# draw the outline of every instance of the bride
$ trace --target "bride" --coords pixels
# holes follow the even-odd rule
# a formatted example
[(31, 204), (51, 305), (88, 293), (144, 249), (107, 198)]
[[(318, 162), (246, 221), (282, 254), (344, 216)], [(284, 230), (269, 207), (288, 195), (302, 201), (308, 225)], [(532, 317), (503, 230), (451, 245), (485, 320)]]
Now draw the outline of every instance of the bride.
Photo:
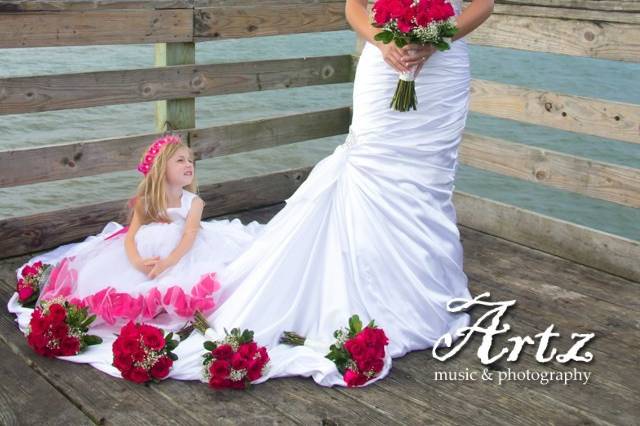
[[(272, 361), (270, 371), (259, 380), (292, 375), (312, 376), (320, 386), (346, 385), (333, 363), (325, 357), (335, 329), (343, 327), (352, 314), (358, 314), (364, 323), (373, 319), (389, 336), (388, 355), (382, 373), (370, 383), (387, 375), (393, 357), (431, 347), (443, 335), (469, 325), (469, 314), (450, 314), (445, 307), (451, 298), (471, 299), (467, 277), (463, 271), (463, 255), (452, 197), (460, 143), (468, 112), (471, 80), (467, 44), (463, 37), (487, 19), (493, 8), (493, 0), (476, 0), (462, 13), (461, 0), (454, 0), (458, 30), (449, 51), (438, 51), (429, 47), (410, 45), (401, 48), (373, 40), (378, 30), (370, 25), (365, 0), (346, 0), (346, 17), (351, 26), (366, 42), (357, 66), (353, 92), (353, 117), (347, 141), (315, 166), (308, 178), (286, 202), (286, 206), (268, 222), (254, 242), (219, 275), (223, 287), (218, 296), (218, 307), (208, 319), (217, 338), (234, 327), (253, 329), (257, 343), (268, 346)], [(199, 379), (202, 367), (202, 335), (194, 333), (175, 350), (180, 357), (170, 377), (185, 379)], [(398, 80), (398, 73), (416, 66), (418, 74), (415, 81), (419, 110), (400, 113), (388, 108)], [(294, 347), (278, 343), (284, 330), (296, 332), (320, 344)]]

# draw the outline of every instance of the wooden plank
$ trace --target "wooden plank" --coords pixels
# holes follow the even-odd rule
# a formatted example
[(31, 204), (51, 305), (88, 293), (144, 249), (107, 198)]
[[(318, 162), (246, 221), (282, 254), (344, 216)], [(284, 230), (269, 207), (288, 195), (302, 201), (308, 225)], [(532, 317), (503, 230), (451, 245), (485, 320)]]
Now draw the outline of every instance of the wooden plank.
[(492, 14), (483, 24), (464, 38), (472, 44), (570, 55), (631, 62), (640, 62), (640, 26), (632, 24), (575, 20), (541, 17)]
[(285, 144), (348, 133), (351, 117), (351, 108), (345, 107), (331, 110), (327, 110), (252, 121), (235, 124), (211, 127), (206, 129), (197, 129), (190, 132), (191, 147), (197, 159), (202, 159), (273, 147)]
[(28, 77), (19, 77), (0, 79), (0, 114), (9, 114), (48, 111), (109, 105), (247, 92), (325, 84), (345, 83), (350, 81), (351, 55), (332, 56), (203, 65), (181, 65), (153, 68)]
[(344, 1), (333, 1), (293, 3), (284, 0), (244, 5), (225, 5), (221, 6), (196, 8), (194, 18), (194, 38), (198, 41), (220, 39), (288, 34), (349, 29), (344, 12)]
[(87, 425), (95, 424), (75, 406), (71, 403), (53, 386), (27, 366), (25, 362), (12, 352), (6, 342), (0, 341), (0, 374), (2, 378), (0, 382), (0, 424), (7, 425), (66, 425), (70, 424)]
[(455, 191), (454, 198), (459, 223), (486, 233), (558, 256), (635, 281), (640, 281), (640, 265), (637, 261), (640, 257), (640, 242), (632, 240), (534, 212), (507, 204), (459, 191)]
[[(640, 298), (638, 298), (638, 286), (626, 279), (550, 254), (523, 246), (517, 243), (501, 239), (461, 225), (461, 236), (468, 263), (464, 269), (478, 274), (484, 272), (493, 274), (493, 280), (508, 287), (507, 280), (520, 280), (556, 296), (559, 302), (571, 297), (587, 297), (595, 301), (603, 301), (618, 308), (618, 310), (630, 313), (640, 313)], [(485, 277), (475, 276), (487, 282)]]
[(640, 105), (625, 103), (538, 90), (485, 80), (473, 79), (471, 87), (470, 109), (475, 112), (518, 121), (633, 143), (640, 143)]
[(585, 21), (614, 22), (636, 24), (640, 24), (640, 15), (637, 13), (632, 13), (623, 11), (595, 10), (571, 8), (559, 7), (546, 7), (522, 5), (502, 4), (495, 4), (492, 14), (542, 17), (580, 20)]
[[(0, 177), (0, 187), (7, 187), (56, 180), (93, 175), (103, 173), (134, 169), (143, 153), (159, 134), (146, 134), (142, 135), (120, 138), (113, 138), (31, 148), (4, 151), (0, 151), (0, 168), (4, 171)], [(178, 132), (184, 140), (188, 140), (188, 132)]]
[(116, 10), (44, 12), (0, 13), (0, 48), (14, 48), (60, 46), (145, 43), (166, 42), (184, 42), (193, 40), (193, 13), (191, 9), (176, 10)]
[[(134, 169), (144, 151), (159, 134), (145, 134), (131, 137), (105, 139), (6, 151), (0, 151), (0, 187), (6, 187)], [(190, 140), (196, 159), (210, 158), (235, 153), (267, 148), (301, 141), (347, 133), (350, 120), (350, 107), (288, 115), (278, 117), (241, 122), (188, 131), (178, 132), (184, 140)], [(31, 167), (23, 167), (27, 163)]]
[(53, 12), (66, 11), (93, 10), (130, 9), (193, 9), (193, 0), (31, 0), (27, 1), (21, 0), (14, 0), (12, 1), (0, 1), (0, 13), (6, 13), (11, 12), (16, 13), (20, 12), (47, 11)]
[[(97, 233), (110, 221), (126, 222), (126, 200), (117, 200), (91, 205), (64, 209), (56, 211), (0, 220), (0, 235), (4, 236), (0, 242), (0, 252), (3, 258), (50, 248)], [(206, 218), (246, 209), (275, 204), (289, 197), (305, 179), (311, 169), (310, 166), (207, 185), (200, 188), (200, 194), (206, 203), (203, 216)]]
[(570, 191), (631, 207), (640, 208), (640, 169), (615, 165), (513, 142), (466, 132), (464, 136), (460, 151), (462, 163), (477, 168), (494, 172), (524, 180)]
[[(521, 6), (540, 6), (552, 8), (562, 7), (564, 8), (583, 9), (605, 11), (615, 11), (640, 12), (640, 4), (635, 0), (496, 0), (495, 4), (511, 4)], [(466, 5), (471, 2), (464, 1)]]

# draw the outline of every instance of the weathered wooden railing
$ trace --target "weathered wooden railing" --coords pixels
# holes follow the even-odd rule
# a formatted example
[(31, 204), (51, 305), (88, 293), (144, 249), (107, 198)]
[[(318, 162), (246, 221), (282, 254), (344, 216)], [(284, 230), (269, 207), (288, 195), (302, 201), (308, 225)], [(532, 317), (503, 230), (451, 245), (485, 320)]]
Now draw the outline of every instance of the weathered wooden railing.
[[(350, 122), (350, 107), (198, 129), (195, 124), (195, 97), (324, 84), (350, 82), (357, 55), (221, 64), (195, 65), (195, 43), (207, 40), (347, 29), (343, 1), (321, 0), (250, 0), (242, 2), (225, 0), (69, 1), (0, 2), (0, 48), (141, 43), (156, 43), (156, 68), (0, 79), (0, 115), (140, 102), (158, 101), (158, 132), (168, 123), (181, 131), (199, 159), (214, 157), (346, 133)], [(575, 1), (561, 8), (552, 0), (529, 0), (496, 4), (492, 17), (466, 38), (470, 43), (634, 62), (640, 61), (640, 6), (637, 2)], [(461, 224), (638, 281), (640, 277), (640, 243), (457, 190), (454, 199)], [(461, 163), (478, 168), (640, 209), (640, 170), (474, 134), (466, 132), (461, 149)], [(640, 105), (541, 91), (489, 81), (473, 80), (471, 110), (489, 115), (633, 143), (640, 143)], [(131, 169), (156, 133), (139, 136), (79, 142), (0, 152), (0, 188)], [(0, 220), (0, 255), (15, 255), (47, 248), (97, 232), (107, 220), (123, 220), (122, 200)], [(207, 203), (206, 217), (277, 203), (288, 197), (307, 176), (312, 166), (203, 186), (200, 192)]]

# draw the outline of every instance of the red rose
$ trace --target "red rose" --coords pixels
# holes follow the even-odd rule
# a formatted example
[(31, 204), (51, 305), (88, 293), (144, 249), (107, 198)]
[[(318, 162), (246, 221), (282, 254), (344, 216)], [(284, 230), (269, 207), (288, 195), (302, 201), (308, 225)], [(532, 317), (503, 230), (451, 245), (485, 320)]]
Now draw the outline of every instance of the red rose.
[(228, 379), (220, 377), (211, 377), (213, 378), (209, 381), (209, 385), (213, 388), (218, 388), (218, 389), (231, 387), (232, 382)]
[(236, 370), (240, 370), (246, 368), (248, 364), (248, 360), (239, 353), (235, 353), (231, 358), (231, 366)]
[(371, 347), (367, 349), (364, 355), (364, 358), (370, 360), (372, 360), (380, 358), (378, 355), (378, 351), (375, 347)]
[(129, 370), (132, 366), (133, 361), (130, 356), (122, 353), (119, 353), (114, 355), (114, 360), (113, 364), (116, 368), (122, 372)]
[(351, 369), (347, 369), (343, 377), (348, 386), (351, 387), (359, 386), (367, 382), (367, 377), (352, 370)]
[[(130, 338), (125, 338), (121, 340), (120, 347), (123, 352), (130, 355), (140, 350), (140, 342), (139, 342), (137, 337), (128, 337)], [(122, 337), (122, 336), (118, 338), (119, 341)]]
[(32, 315), (31, 322), (30, 320), (30, 325), (31, 333), (34, 334), (39, 334), (43, 333), (46, 328), (47, 330), (49, 323), (48, 325), (47, 321), (40, 316)]
[(219, 346), (211, 352), (216, 359), (221, 360), (228, 360), (232, 357), (233, 351), (232, 347), (228, 344), (224, 344)]
[(372, 370), (372, 361), (374, 360), (368, 359), (364, 359), (356, 361), (356, 365), (357, 365), (359, 371), (363, 373)]
[(80, 350), (80, 342), (78, 338), (74, 337), (67, 337), (62, 340), (61, 344), (62, 356), (70, 356), (78, 354)]
[(37, 270), (33, 267), (30, 265), (26, 265), (22, 270), (22, 277), (25, 277), (37, 274)]
[(247, 376), (250, 381), (252, 381), (256, 380), (262, 376), (262, 370), (264, 365), (265, 364), (260, 361), (262, 360), (254, 359), (249, 362), (247, 373)]
[(55, 323), (62, 322), (66, 319), (66, 311), (64, 307), (62, 305), (55, 303), (56, 304), (52, 304), (49, 308), (49, 314), (53, 323)]
[(59, 324), (54, 324), (50, 326), (50, 330), (53, 336), (54, 336), (59, 339), (62, 339), (68, 336), (69, 328), (67, 324), (65, 323), (57, 323)]
[(367, 348), (359, 340), (354, 338), (349, 340), (345, 342), (344, 347), (351, 355), (355, 359), (360, 359), (364, 354)]
[(149, 348), (153, 350), (159, 351), (164, 347), (165, 343), (164, 337), (162, 333), (158, 328), (146, 325), (141, 326), (141, 333), (143, 337), (143, 341), (145, 345)]
[(262, 365), (266, 364), (269, 360), (270, 358), (267, 351), (266, 347), (260, 347), (258, 351)]
[(143, 362), (146, 358), (147, 354), (144, 349), (141, 348), (135, 351), (131, 354), (131, 358), (135, 361), (139, 362)]
[(210, 370), (212, 376), (226, 378), (230, 371), (231, 367), (228, 361), (222, 360), (217, 360), (212, 363)]
[(126, 379), (132, 381), (136, 383), (142, 383), (146, 382), (151, 379), (150, 378), (149, 374), (145, 369), (138, 367), (131, 369), (128, 373), (126, 378), (123, 373), (123, 377)]
[(240, 380), (238, 381), (230, 381), (229, 386), (230, 388), (235, 389), (245, 389), (246, 387), (245, 381), (244, 380)]
[(133, 321), (130, 321), (120, 329), (119, 337), (121, 337), (125, 339), (131, 339), (138, 338), (140, 335), (139, 329)]
[(156, 362), (151, 369), (150, 373), (154, 378), (159, 379), (165, 378), (168, 374), (173, 362), (170, 358), (166, 356), (161, 356)]
[(250, 359), (258, 350), (257, 344), (254, 342), (251, 342), (240, 345), (238, 352), (239, 353), (245, 358)]
[(26, 286), (21, 288), (18, 291), (19, 301), (24, 301), (28, 299), (34, 294), (34, 290), (30, 287)]
[(372, 360), (371, 365), (372, 370), (376, 373), (380, 373), (382, 370), (384, 366), (384, 362), (383, 360), (378, 358), (379, 359), (376, 359)]
[(28, 344), (33, 348), (35, 352), (41, 355), (44, 355), (47, 341), (41, 334), (31, 332), (27, 339)]

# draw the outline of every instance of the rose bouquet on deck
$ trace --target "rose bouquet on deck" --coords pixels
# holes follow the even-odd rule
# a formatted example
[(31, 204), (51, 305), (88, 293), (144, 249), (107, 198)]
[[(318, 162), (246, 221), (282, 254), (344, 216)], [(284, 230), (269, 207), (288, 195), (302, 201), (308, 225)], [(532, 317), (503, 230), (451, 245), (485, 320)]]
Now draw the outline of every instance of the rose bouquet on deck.
[[(353, 315), (348, 322), (348, 327), (339, 329), (334, 332), (335, 342), (329, 348), (329, 352), (325, 357), (333, 361), (346, 383), (349, 387), (360, 386), (379, 375), (384, 366), (385, 347), (388, 343), (388, 339), (383, 330), (375, 325), (373, 319), (364, 329), (358, 315)], [(299, 346), (319, 347), (318, 343), (308, 342), (306, 338), (294, 332), (286, 331), (282, 336), (279, 342)]]
[(18, 301), (22, 306), (29, 307), (33, 307), (39, 296), (42, 285), (48, 277), (52, 265), (42, 263), (39, 261), (23, 267), (20, 273), (20, 277), (17, 282), (16, 291), (18, 294)]
[(33, 311), (26, 335), (28, 344), (39, 354), (46, 357), (69, 356), (78, 355), (86, 346), (102, 343), (102, 338), (88, 334), (89, 327), (96, 317), (95, 315), (89, 316), (87, 308), (79, 304), (68, 302), (61, 298), (57, 298), (48, 301), (44, 301)]
[(137, 383), (144, 383), (152, 380), (157, 382), (167, 377), (173, 364), (178, 358), (172, 351), (176, 348), (179, 342), (173, 339), (173, 333), (169, 333), (165, 336), (161, 329), (147, 324), (139, 324), (131, 321), (122, 327), (118, 336), (112, 345), (113, 357), (113, 364), (121, 373), (124, 379)]
[[(401, 48), (408, 44), (430, 44), (442, 51), (449, 49), (453, 37), (458, 30), (455, 18), (455, 10), (448, 0), (376, 0), (372, 9), (373, 26), (383, 30), (375, 36), (375, 40), (385, 43), (395, 42), (397, 46)], [(417, 99), (414, 80), (416, 67), (412, 71), (400, 74), (398, 84), (390, 105), (394, 110), (403, 112), (417, 109)]]
[[(206, 352), (203, 356), (203, 381), (207, 382), (211, 388), (218, 389), (228, 388), (237, 389), (247, 389), (252, 382), (263, 376), (269, 365), (269, 357), (266, 347), (258, 346), (253, 339), (254, 331), (235, 328), (229, 332), (225, 331), (226, 336), (222, 339), (213, 341), (209, 339), (203, 343)], [(204, 316), (198, 310), (194, 317), (193, 327), (207, 337), (211, 336), (212, 331)]]

